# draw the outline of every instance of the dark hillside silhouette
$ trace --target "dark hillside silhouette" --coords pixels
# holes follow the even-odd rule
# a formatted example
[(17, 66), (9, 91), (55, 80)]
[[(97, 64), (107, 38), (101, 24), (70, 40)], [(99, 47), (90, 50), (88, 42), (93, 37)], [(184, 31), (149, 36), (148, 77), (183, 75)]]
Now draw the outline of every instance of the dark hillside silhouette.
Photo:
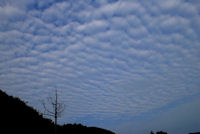
[(114, 133), (108, 130), (103, 129), (95, 127), (87, 127), (80, 124), (66, 124), (62, 126), (61, 127), (59, 130), (61, 134), (64, 134), (66, 132), (70, 134), (114, 134)]
[[(26, 105), (26, 103), (17, 98), (10, 96), (9, 96), (4, 92), (0, 90), (0, 133), (4, 132), (6, 134), (54, 134), (54, 123), (49, 119), (43, 118), (43, 116), (31, 107)], [(61, 126), (59, 125), (57, 126), (58, 130), (57, 134), (114, 134), (113, 132), (106, 130), (94, 127), (87, 127), (80, 124), (76, 124), (72, 125), (73, 124), (68, 124), (66, 125)]]
[(54, 134), (51, 132), (54, 132), (53, 122), (52, 121), (48, 119), (44, 119), (37, 111), (30, 107), (25, 104), (26, 103), (20, 100), (20, 99), (9, 96), (5, 93), (1, 91), (0, 92), (0, 108), (1, 106), (0, 115), (1, 127), (5, 133), (9, 134), (13, 133), (11, 134), (23, 133), (21, 134), (28, 133), (34, 134), (39, 133), (45, 133)]

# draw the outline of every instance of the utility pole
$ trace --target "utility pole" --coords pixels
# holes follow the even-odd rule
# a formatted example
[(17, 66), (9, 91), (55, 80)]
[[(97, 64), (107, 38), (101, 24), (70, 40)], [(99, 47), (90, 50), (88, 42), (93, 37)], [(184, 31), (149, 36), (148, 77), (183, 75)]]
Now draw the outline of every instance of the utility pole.
[(43, 114), (49, 116), (54, 117), (54, 124), (55, 130), (55, 134), (57, 134), (57, 118), (60, 117), (62, 112), (64, 111), (65, 107), (64, 103), (62, 103), (58, 102), (58, 98), (57, 89), (55, 91), (55, 99), (51, 98), (53, 97), (49, 97), (47, 98), (47, 102), (50, 106), (51, 104), (51, 109), (46, 107), (47, 104), (46, 104), (44, 100), (42, 104), (43, 104), (43, 106), (44, 110), (45, 110)]

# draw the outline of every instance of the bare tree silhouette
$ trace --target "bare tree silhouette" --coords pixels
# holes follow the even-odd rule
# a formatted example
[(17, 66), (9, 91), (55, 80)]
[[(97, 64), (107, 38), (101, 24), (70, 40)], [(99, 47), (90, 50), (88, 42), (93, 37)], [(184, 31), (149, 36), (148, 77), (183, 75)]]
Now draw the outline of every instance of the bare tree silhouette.
[[(58, 98), (57, 89), (55, 91), (55, 95), (54, 99), (53, 97), (48, 97), (47, 100), (42, 102), (42, 103), (44, 110), (43, 115), (50, 116), (50, 117), (54, 117), (55, 130), (55, 134), (57, 134), (57, 121), (58, 117), (61, 117), (61, 115), (63, 112), (65, 108), (65, 107), (64, 103), (58, 102)], [(51, 105), (51, 108), (48, 108), (47, 105)]]

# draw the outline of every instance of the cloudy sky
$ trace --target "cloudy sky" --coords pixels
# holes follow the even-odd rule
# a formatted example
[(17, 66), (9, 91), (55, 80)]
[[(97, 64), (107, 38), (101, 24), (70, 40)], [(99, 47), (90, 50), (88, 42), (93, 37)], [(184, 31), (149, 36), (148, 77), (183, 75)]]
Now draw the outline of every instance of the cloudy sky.
[(189, 132), (200, 131), (200, 59), (200, 0), (167, 0), (163, 1), (153, 0), (144, 1), (136, 0), (30, 0), (0, 0), (0, 88), (4, 91), (11, 95), (19, 97), (38, 110), (42, 111), (41, 101), (47, 97), (52, 95), (57, 87), (60, 101), (66, 104), (66, 108), (62, 116), (59, 120), (59, 124), (70, 123), (81, 123), (88, 126), (95, 126), (105, 128), (113, 131), (119, 134), (129, 134), (133, 133), (142, 134), (148, 134), (151, 130), (156, 131), (161, 130), (169, 132), (171, 134), (186, 134)]

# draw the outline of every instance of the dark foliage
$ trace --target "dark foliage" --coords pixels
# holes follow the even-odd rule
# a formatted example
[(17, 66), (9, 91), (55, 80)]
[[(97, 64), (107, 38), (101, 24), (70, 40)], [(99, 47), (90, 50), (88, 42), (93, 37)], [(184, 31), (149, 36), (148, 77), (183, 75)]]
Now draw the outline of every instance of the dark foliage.
[[(13, 96), (8, 96), (7, 94), (0, 90), (0, 124), (1, 132), (3, 132), (6, 134), (18, 134), (16, 133), (23, 134), (54, 134), (54, 123), (49, 119), (43, 118), (43, 116), (31, 107), (27, 106), (26, 103), (17, 98), (11, 97)], [(66, 124), (68, 125), (59, 126), (58, 124), (57, 128), (58, 134), (107, 134), (114, 134), (113, 132), (106, 130), (94, 127), (87, 127), (80, 124)]]
[[(158, 131), (158, 132), (155, 133), (157, 134), (167, 134), (167, 133), (162, 131)], [(151, 130), (150, 134), (154, 134), (153, 130), (152, 132)]]
[(160, 131), (155, 134), (168, 134), (166, 132)]
[(200, 132), (195, 132), (193, 133), (188, 133), (191, 134), (200, 134)]

